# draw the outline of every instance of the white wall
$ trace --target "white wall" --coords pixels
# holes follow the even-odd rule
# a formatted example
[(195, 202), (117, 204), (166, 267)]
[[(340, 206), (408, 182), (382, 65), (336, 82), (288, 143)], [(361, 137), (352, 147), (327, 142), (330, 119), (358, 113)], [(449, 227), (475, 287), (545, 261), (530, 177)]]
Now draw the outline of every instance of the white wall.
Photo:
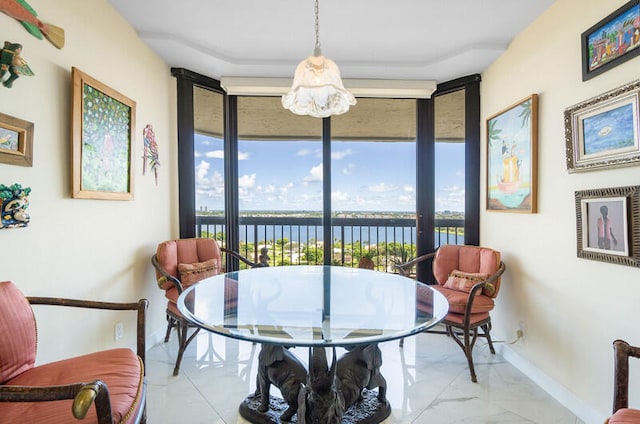
[[(640, 329), (638, 325), (638, 309), (640, 298), (640, 269), (577, 258), (576, 251), (576, 213), (574, 203), (574, 191), (640, 184), (640, 166), (569, 174), (566, 169), (563, 113), (566, 108), (634, 80), (640, 77), (640, 56), (585, 82), (581, 78), (581, 33), (628, 0), (558, 0), (553, 6), (513, 41), (508, 50), (482, 74), (481, 95), (482, 130), (486, 135), (486, 118), (533, 93), (539, 93), (539, 148), (538, 213), (531, 215), (482, 211), (481, 216), (481, 243), (501, 250), (507, 268), (496, 311), (493, 317), (496, 338), (512, 340), (521, 322), (525, 327), (525, 339), (504, 349), (505, 356), (542, 384), (588, 423), (600, 422), (612, 411), (613, 361), (612, 342), (619, 337), (640, 346)], [(486, 179), (483, 175), (481, 186), (484, 199)], [(487, 154), (483, 148), (483, 164)], [(640, 406), (638, 396), (635, 405)]]
[[(0, 230), (0, 242), (2, 246), (0, 281), (11, 280), (27, 295), (84, 298), (113, 301), (132, 301), (145, 296), (151, 301), (147, 328), (150, 333), (164, 326), (164, 305), (162, 293), (155, 285), (150, 259), (158, 242), (177, 235), (177, 190), (175, 84), (168, 66), (140, 40), (134, 30), (103, 0), (29, 0), (42, 21), (65, 28), (67, 45), (60, 51), (45, 40), (39, 40), (27, 33), (18, 22), (0, 13), (3, 39), (23, 44), (22, 55), (35, 73), (33, 77), (21, 76), (10, 89), (0, 86), (0, 112), (35, 123), (33, 167), (21, 167), (0, 163), (0, 184), (19, 183), (32, 189), (29, 209), (31, 221), (27, 228)], [(70, 155), (71, 67), (76, 67), (135, 101), (137, 109), (134, 148), (135, 200), (117, 201), (72, 199), (70, 195)], [(113, 343), (114, 321), (125, 321), (125, 338), (117, 344), (135, 346), (134, 319), (108, 313), (88, 312), (62, 314), (49, 307), (36, 307), (39, 324), (38, 363), (98, 349)], [(153, 124), (158, 142), (161, 166), (158, 187), (151, 175), (142, 176), (143, 129), (146, 124)]]

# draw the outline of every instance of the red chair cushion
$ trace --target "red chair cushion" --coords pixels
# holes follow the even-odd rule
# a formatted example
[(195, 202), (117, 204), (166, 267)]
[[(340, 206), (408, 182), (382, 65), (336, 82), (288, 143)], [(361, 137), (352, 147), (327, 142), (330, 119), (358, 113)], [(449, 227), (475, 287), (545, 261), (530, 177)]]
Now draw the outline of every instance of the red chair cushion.
[[(444, 285), (448, 278), (451, 271), (458, 270), (467, 273), (483, 273), (488, 275), (492, 275), (499, 269), (500, 263), (500, 253), (491, 249), (482, 247), (462, 245), (443, 245), (437, 251), (433, 263), (433, 273), (439, 285)], [(492, 294), (490, 289), (483, 291), (485, 296), (496, 297), (498, 293), (500, 285), (500, 278), (494, 282), (494, 289)]]
[(640, 410), (627, 408), (622, 408), (617, 411), (614, 415), (609, 418), (608, 424), (640, 424)]
[[(449, 303), (449, 313), (464, 314), (469, 298), (469, 293), (449, 289), (439, 286), (433, 286), (431, 287), (444, 295)], [(476, 295), (472, 305), (471, 313), (473, 314), (489, 312), (494, 308), (494, 302), (492, 298), (481, 294)]]
[[(141, 359), (131, 349), (122, 348), (108, 350), (58, 361), (33, 368), (5, 383), (9, 385), (40, 386), (71, 384), (96, 380), (101, 380), (107, 385), (110, 396), (112, 412), (114, 423), (126, 423), (135, 418), (139, 409), (143, 405), (144, 371)], [(37, 423), (41, 424), (80, 423), (73, 416), (71, 410), (72, 400), (22, 403), (20, 402), (0, 402), (0, 415), (2, 422), (13, 423)], [(96, 407), (92, 407), (82, 423), (97, 423)]]
[[(190, 238), (188, 239), (182, 239), (166, 241), (158, 245), (156, 255), (158, 262), (168, 273), (174, 277), (179, 278), (178, 264), (191, 264), (204, 262), (213, 259), (217, 260), (218, 267), (217, 272), (220, 273), (221, 261), (221, 255), (220, 250), (216, 241), (212, 239), (200, 238)], [(156, 277), (161, 288), (166, 290), (175, 286), (171, 283), (163, 279), (160, 273), (156, 270)]]
[(34, 367), (36, 356), (36, 325), (34, 316), (30, 305), (22, 293), (12, 282), (0, 282), (0, 328), (0, 385)]

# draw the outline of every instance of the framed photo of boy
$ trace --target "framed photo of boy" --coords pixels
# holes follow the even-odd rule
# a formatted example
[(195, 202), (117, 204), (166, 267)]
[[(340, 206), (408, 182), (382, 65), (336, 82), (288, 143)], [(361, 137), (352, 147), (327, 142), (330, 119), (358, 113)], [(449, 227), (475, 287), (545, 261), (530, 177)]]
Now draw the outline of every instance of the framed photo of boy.
[(640, 0), (632, 0), (607, 16), (584, 32), (581, 37), (582, 53), (582, 78), (584, 82), (640, 54)]
[(575, 192), (577, 227), (577, 257), (632, 266), (640, 267), (640, 240), (634, 236), (634, 231), (640, 224), (640, 186), (632, 186), (628, 187), (621, 187), (579, 191)]
[(133, 172), (133, 146), (135, 122), (135, 102), (122, 94), (91, 77), (76, 68), (72, 68), (72, 147), (72, 198), (120, 200), (133, 200), (134, 177)]

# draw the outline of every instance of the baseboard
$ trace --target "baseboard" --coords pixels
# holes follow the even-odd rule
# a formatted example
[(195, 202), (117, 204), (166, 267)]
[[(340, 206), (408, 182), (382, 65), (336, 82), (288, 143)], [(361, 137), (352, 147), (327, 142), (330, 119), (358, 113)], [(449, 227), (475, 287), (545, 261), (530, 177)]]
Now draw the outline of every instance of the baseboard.
[(556, 381), (541, 371), (531, 363), (525, 359), (508, 346), (502, 345), (496, 345), (496, 349), (501, 356), (519, 370), (580, 419), (587, 424), (599, 424), (604, 422), (607, 417), (603, 416)]

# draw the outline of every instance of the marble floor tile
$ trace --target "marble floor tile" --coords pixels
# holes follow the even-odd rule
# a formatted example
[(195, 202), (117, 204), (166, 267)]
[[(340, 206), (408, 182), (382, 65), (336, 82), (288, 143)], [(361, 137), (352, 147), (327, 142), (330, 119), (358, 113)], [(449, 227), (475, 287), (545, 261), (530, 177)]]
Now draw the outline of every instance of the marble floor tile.
[[(581, 424), (580, 420), (515, 368), (498, 355), (492, 355), (483, 340), (478, 342), (473, 354), (479, 383), (471, 383), (465, 357), (459, 347), (444, 335), (420, 334), (406, 339), (402, 349), (397, 340), (380, 344), (384, 361), (381, 370), (387, 381), (387, 396), (393, 410), (384, 424), (434, 423), (438, 424), (533, 423)], [(177, 341), (174, 333), (169, 342), (156, 345), (147, 354), (148, 406), (148, 424), (192, 423), (235, 424), (247, 423), (238, 414), (238, 406), (245, 397), (255, 391), (259, 345), (215, 335), (202, 331), (186, 350), (179, 375), (174, 377), (172, 373), (177, 351)], [(308, 356), (307, 348), (292, 348), (293, 352), (306, 364)], [(272, 387), (272, 395), (279, 396), (278, 390)], [(339, 356), (345, 350), (338, 349)]]

